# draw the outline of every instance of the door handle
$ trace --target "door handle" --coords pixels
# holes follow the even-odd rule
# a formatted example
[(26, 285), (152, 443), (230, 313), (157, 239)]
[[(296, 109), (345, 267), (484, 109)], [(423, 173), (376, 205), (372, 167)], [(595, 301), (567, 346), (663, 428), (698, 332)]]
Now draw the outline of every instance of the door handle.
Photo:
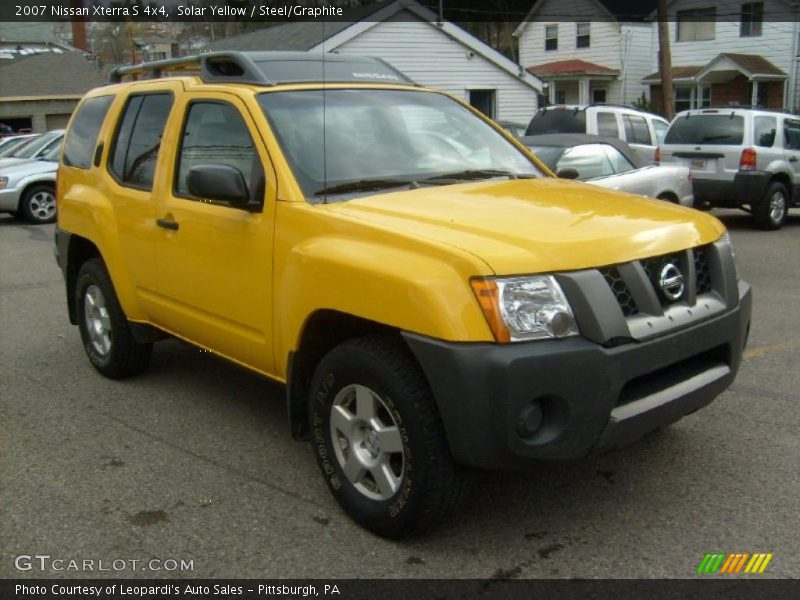
[(179, 228), (179, 223), (166, 219), (157, 219), (156, 223), (160, 227), (171, 230), (177, 231)]
[(788, 160), (793, 163), (796, 162), (798, 162), (798, 160), (797, 156), (791, 156)]

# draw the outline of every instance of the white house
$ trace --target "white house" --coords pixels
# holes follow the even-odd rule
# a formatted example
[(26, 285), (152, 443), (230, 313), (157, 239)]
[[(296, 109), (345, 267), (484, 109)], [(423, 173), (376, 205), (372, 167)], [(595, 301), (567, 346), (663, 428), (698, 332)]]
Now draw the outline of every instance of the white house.
[(419, 84), (441, 89), (463, 99), (494, 119), (527, 123), (538, 108), (538, 96), (543, 93), (543, 81), (451, 22), (438, 22), (437, 15), (413, 0), (395, 0), (363, 7), (363, 19), (349, 23), (312, 21), (287, 23), (212, 42), (204, 50), (303, 50), (313, 52), (337, 52), (374, 56), (384, 59)]
[(642, 80), (657, 67), (657, 47), (651, 34), (652, 24), (646, 20), (655, 5), (654, 0), (644, 0), (637, 3), (599, 0), (536, 0), (531, 9), (514, 33), (518, 41), (520, 62), (526, 69), (546, 82), (549, 88), (548, 96), (551, 103), (611, 103), (630, 104), (648, 91), (648, 86)]
[[(800, 26), (798, 2), (787, 0), (765, 0), (758, 2), (735, 0), (672, 0), (668, 5), (669, 25), (676, 110), (734, 104), (786, 108), (796, 111), (800, 108), (800, 81), (798, 77), (798, 62)], [(654, 72), (645, 78), (653, 92), (660, 90), (660, 79), (655, 67)], [(653, 27), (653, 43), (657, 45), (657, 30)], [(653, 93), (653, 99), (660, 102), (660, 93)]]

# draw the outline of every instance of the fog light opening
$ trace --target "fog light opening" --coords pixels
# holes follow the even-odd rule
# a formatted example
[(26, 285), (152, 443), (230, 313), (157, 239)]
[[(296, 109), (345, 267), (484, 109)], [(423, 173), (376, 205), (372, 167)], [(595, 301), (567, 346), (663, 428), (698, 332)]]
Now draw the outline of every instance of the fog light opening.
[(531, 438), (538, 432), (541, 427), (543, 420), (543, 410), (540, 402), (535, 400), (531, 404), (527, 406), (520, 412), (520, 417), (517, 426), (517, 433), (523, 438)]

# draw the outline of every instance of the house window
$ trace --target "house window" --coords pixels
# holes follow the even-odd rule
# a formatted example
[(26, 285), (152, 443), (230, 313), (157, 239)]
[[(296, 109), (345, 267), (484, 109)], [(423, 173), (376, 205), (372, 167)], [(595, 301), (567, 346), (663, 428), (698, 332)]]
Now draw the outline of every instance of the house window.
[(692, 90), (690, 87), (676, 87), (674, 95), (675, 107), (675, 113), (680, 112), (692, 108), (691, 104)]
[(576, 48), (590, 48), (590, 28), (591, 24), (588, 22), (581, 23), (576, 23)]
[(545, 26), (545, 51), (554, 51), (558, 49), (558, 24)]
[(754, 37), (761, 36), (762, 32), (763, 14), (763, 2), (741, 4), (741, 14), (740, 37)]
[(607, 90), (604, 88), (596, 88), (592, 90), (592, 102), (596, 104), (602, 104), (607, 102)]
[(680, 42), (687, 41), (698, 41), (713, 40), (715, 37), (715, 29), (716, 7), (678, 11), (676, 24), (677, 30), (676, 41)]
[(711, 86), (698, 86), (696, 87), (686, 86), (675, 87), (675, 112), (679, 112), (685, 110), (701, 108), (706, 108), (711, 106)]
[(474, 89), (469, 91), (469, 104), (490, 118), (495, 118), (495, 108), (496, 104), (495, 100), (496, 90), (490, 89)]

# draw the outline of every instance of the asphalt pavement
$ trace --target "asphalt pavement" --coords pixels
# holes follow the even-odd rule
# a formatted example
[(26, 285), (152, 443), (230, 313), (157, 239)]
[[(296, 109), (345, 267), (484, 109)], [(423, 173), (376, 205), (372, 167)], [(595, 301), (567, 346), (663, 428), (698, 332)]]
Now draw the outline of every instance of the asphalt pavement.
[[(468, 496), (455, 517), (422, 539), (389, 542), (360, 529), (339, 510), (320, 476), (310, 446), (290, 439), (282, 387), (177, 340), (157, 344), (149, 372), (122, 382), (106, 380), (94, 371), (84, 354), (77, 329), (68, 322), (62, 278), (53, 258), (53, 226), (31, 226), (0, 214), (0, 577), (58, 577), (393, 578), (692, 577), (706, 552), (773, 552), (765, 577), (793, 577), (800, 574), (800, 371), (794, 362), (800, 351), (800, 215), (794, 214), (778, 233), (754, 230), (744, 212), (716, 212), (731, 229), (741, 276), (754, 286), (754, 317), (747, 355), (736, 383), (710, 406), (628, 448), (568, 464), (542, 466), (529, 473), (477, 473)], [(91, 561), (95, 572), (72, 570), (70, 561)]]

